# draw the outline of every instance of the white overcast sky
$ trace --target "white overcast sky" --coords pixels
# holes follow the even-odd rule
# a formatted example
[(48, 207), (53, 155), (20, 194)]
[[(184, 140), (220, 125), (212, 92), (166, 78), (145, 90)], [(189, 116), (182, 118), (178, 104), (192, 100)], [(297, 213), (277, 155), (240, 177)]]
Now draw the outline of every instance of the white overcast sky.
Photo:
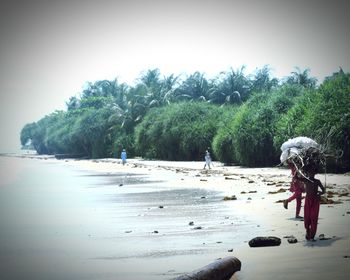
[(319, 1), (313, 0), (171, 0), (118, 0), (114, 1), (42, 0), (5, 0), (0, 3), (0, 126), (1, 131), (0, 152), (16, 150), (20, 147), (19, 132), (26, 123), (36, 121), (57, 109), (65, 109), (65, 101), (80, 92), (85, 81), (116, 78), (131, 85), (143, 70), (159, 68), (163, 75), (176, 74), (191, 74), (196, 71), (204, 72), (209, 78), (231, 67), (235, 70), (245, 64), (247, 74), (267, 64), (272, 68), (274, 77), (287, 77), (296, 65), (302, 69), (310, 68), (311, 74), (321, 81), (341, 67), (346, 71), (350, 71), (349, 7), (346, 0)]

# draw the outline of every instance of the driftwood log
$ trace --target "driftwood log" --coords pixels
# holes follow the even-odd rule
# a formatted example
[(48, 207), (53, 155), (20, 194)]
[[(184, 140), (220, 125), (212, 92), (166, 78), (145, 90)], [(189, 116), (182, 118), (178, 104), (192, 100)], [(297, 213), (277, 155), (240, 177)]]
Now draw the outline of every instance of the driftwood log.
[(203, 267), (203, 268), (199, 269), (188, 274), (183, 275), (173, 279), (174, 280), (228, 280), (232, 277), (234, 273), (241, 270), (241, 264), (240, 260), (234, 257), (225, 257), (227, 258), (220, 259)]

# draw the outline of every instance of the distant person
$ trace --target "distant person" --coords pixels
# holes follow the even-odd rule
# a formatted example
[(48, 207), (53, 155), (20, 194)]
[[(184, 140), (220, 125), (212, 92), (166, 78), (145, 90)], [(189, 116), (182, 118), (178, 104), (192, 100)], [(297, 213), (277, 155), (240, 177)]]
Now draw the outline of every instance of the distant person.
[(126, 164), (127, 154), (125, 149), (123, 149), (121, 153), (121, 158), (123, 166), (124, 165)]
[(302, 202), (302, 194), (305, 190), (304, 189), (304, 184), (302, 180), (298, 177), (298, 173), (296, 168), (294, 164), (290, 163), (289, 166), (291, 170), (292, 175), (292, 179), (290, 188), (289, 190), (294, 194), (287, 199), (283, 201), (284, 208), (288, 210), (288, 203), (294, 200), (295, 198), (296, 202), (296, 213), (295, 218), (299, 219), (301, 218), (300, 213)]
[(211, 159), (210, 154), (208, 150), (206, 150), (205, 155), (205, 162), (204, 169), (205, 169), (207, 165), (209, 170), (210, 168), (211, 170), (210, 164), (211, 166)]
[[(306, 194), (305, 200), (304, 211), (304, 225), (306, 230), (306, 234), (305, 238), (311, 241), (315, 241), (314, 238), (316, 234), (319, 214), (320, 200), (320, 195), (325, 194), (325, 188), (319, 180), (314, 178), (315, 174), (316, 174), (315, 170), (311, 170), (313, 171), (309, 171), (309, 179), (301, 178), (304, 182)], [(318, 191), (320, 187), (321, 191)]]

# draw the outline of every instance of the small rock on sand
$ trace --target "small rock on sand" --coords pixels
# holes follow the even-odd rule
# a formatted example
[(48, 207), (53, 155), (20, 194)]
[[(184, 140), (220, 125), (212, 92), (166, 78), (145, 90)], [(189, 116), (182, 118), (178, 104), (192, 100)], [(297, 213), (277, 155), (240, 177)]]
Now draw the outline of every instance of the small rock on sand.
[(279, 246), (281, 243), (281, 239), (277, 237), (269, 236), (267, 237), (256, 237), (250, 240), (249, 243), (248, 243), (250, 247), (258, 247), (275, 246)]
[(298, 241), (294, 236), (292, 237), (291, 237), (287, 239), (288, 243), (293, 244), (298, 242)]
[(319, 236), (319, 240), (328, 240), (332, 238), (329, 237), (325, 237), (325, 235), (324, 234), (320, 234)]

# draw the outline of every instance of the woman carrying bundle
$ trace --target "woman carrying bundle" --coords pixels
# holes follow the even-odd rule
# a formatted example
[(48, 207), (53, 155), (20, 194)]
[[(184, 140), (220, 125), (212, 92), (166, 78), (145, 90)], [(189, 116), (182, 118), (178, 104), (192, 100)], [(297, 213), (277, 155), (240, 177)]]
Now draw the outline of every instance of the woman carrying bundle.
[(287, 199), (283, 201), (284, 208), (288, 210), (288, 203), (294, 200), (295, 198), (296, 202), (296, 213), (295, 218), (299, 219), (301, 218), (300, 213), (302, 202), (302, 194), (305, 190), (304, 189), (304, 185), (303, 183), (298, 176), (298, 172), (297, 169), (294, 164), (290, 162), (291, 163), (288, 163), (290, 170), (291, 168), (292, 178), (291, 185), (289, 190), (294, 194)]

